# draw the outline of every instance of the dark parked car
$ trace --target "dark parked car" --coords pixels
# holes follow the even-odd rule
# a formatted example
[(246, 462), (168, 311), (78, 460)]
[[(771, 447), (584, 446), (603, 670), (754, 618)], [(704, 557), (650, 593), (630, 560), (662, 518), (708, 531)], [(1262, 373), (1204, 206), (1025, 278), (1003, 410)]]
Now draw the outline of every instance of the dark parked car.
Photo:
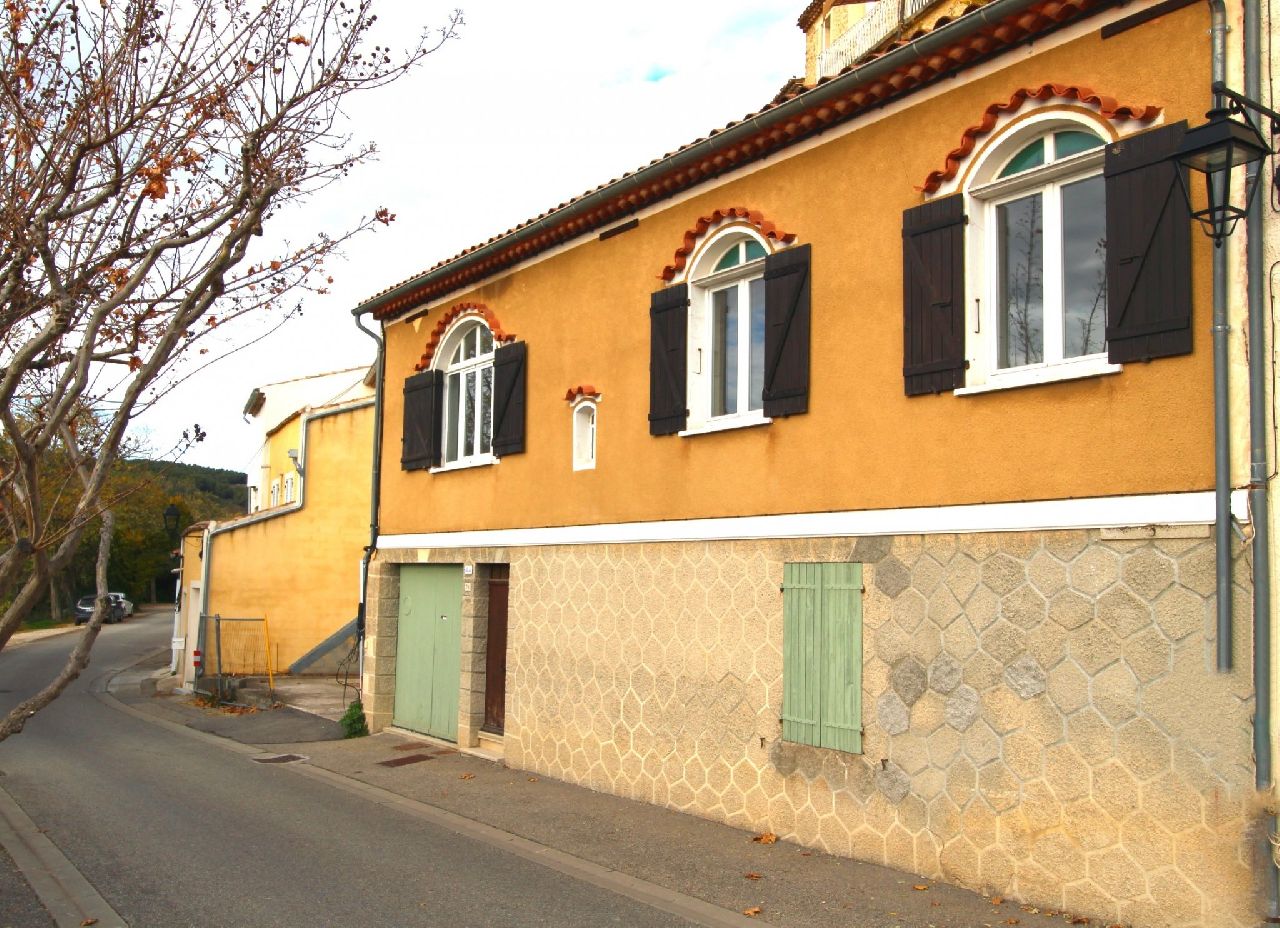
[[(91, 619), (95, 604), (96, 598), (93, 594), (80, 598), (75, 607), (75, 621), (77, 625), (85, 624)], [(109, 596), (109, 612), (104, 619), (104, 624), (111, 624), (123, 621), (125, 615), (125, 611), (122, 601)]]

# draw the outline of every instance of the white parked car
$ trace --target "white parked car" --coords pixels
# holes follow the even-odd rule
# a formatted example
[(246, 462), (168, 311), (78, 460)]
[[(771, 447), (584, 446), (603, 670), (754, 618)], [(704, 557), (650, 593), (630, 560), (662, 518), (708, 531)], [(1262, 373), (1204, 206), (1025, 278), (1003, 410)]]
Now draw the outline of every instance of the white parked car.
[(122, 607), (123, 617), (131, 617), (134, 613), (134, 604), (126, 598), (123, 593), (116, 592), (112, 592), (107, 595)]

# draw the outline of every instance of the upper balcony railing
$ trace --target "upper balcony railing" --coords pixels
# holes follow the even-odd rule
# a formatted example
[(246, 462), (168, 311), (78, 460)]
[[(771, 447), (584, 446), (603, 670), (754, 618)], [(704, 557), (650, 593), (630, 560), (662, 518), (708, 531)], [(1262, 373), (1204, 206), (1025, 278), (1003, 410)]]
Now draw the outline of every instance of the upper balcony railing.
[(835, 75), (858, 60), (885, 39), (904, 23), (909, 21), (931, 4), (935, 0), (877, 0), (867, 5), (867, 13), (819, 55), (817, 68), (819, 78)]

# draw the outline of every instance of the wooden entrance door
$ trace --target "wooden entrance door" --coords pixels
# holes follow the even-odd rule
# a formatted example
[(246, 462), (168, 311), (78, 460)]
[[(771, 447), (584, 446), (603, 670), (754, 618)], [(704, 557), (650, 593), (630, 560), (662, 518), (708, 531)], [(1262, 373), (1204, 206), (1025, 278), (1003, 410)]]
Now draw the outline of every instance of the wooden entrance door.
[(508, 616), (509, 565), (491, 565), (488, 593), (488, 621), (486, 647), (485, 715), (482, 730), (496, 734), (504, 733), (505, 709), (505, 686)]
[(460, 676), (460, 620), (463, 586), (462, 566), (455, 565), (407, 565), (400, 568), (400, 600), (396, 665), (396, 692), (393, 722), (397, 726), (452, 741), (457, 741)]

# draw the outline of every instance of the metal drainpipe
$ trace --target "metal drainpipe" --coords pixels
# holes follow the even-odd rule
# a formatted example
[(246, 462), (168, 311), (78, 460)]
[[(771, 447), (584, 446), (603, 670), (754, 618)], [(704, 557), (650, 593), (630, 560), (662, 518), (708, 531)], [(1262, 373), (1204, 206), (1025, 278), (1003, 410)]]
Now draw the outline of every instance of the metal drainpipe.
[(364, 644), (367, 608), (367, 597), (369, 566), (376, 547), (379, 534), (381, 452), (383, 431), (382, 412), (384, 389), (385, 359), (384, 342), (376, 333), (361, 323), (362, 310), (357, 307), (352, 313), (354, 321), (358, 328), (375, 341), (377, 352), (375, 365), (374, 440), (373, 444), (370, 524), (370, 538), (364, 554), (362, 570), (362, 579), (357, 619), (358, 671), (361, 687), (363, 693)]
[(201, 592), (197, 618), (197, 646), (203, 655), (199, 672), (193, 674), (193, 683), (203, 676), (207, 666), (205, 662), (206, 640), (206, 631), (204, 617), (207, 613), (209, 601), (209, 584), (211, 573), (212, 551), (212, 533), (217, 527), (217, 521), (211, 521), (205, 527), (202, 538)]
[[(1269, 520), (1269, 466), (1267, 448), (1267, 364), (1266, 315), (1270, 310), (1264, 303), (1263, 287), (1264, 261), (1263, 207), (1256, 198), (1246, 217), (1246, 283), (1249, 320), (1248, 365), (1250, 407), (1250, 516), (1253, 529), (1252, 543), (1255, 719), (1254, 724), (1255, 783), (1259, 791), (1268, 792), (1273, 788), (1271, 697), (1271, 596)], [(1244, 93), (1253, 100), (1261, 100), (1261, 34), (1260, 3), (1244, 3)], [(1264, 883), (1266, 887), (1269, 917), (1280, 915), (1280, 881), (1270, 837), (1278, 831), (1274, 814), (1267, 820), (1269, 834), (1263, 836)], [(1249, 165), (1247, 190), (1265, 170), (1265, 161)], [(1249, 112), (1248, 117), (1257, 125), (1261, 118)]]
[[(1212, 263), (1213, 303), (1212, 316), (1214, 423), (1216, 596), (1217, 670), (1228, 673), (1232, 668), (1233, 624), (1232, 607), (1231, 510), (1230, 504), (1231, 488), (1228, 375), (1228, 334), (1230, 330), (1227, 320), (1227, 253), (1224, 247), (1214, 247)], [(1225, 0), (1209, 0), (1211, 12), (1211, 30), (1212, 81), (1225, 81), (1227, 27)]]

